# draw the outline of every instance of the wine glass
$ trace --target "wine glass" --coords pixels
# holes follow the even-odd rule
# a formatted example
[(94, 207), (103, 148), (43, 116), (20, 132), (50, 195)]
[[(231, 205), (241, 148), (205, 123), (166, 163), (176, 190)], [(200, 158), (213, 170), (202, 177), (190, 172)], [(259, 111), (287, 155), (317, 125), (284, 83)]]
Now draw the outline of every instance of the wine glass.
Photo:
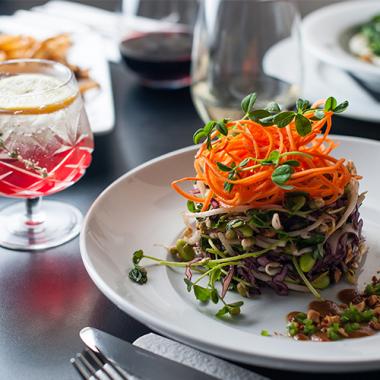
[(196, 0), (124, 0), (123, 5), (123, 16), (120, 28), (121, 40), (119, 47), (122, 58), (128, 68), (137, 75), (142, 85), (149, 87), (167, 89), (175, 89), (189, 86), (190, 80), (191, 53), (193, 34), (193, 28), (197, 13), (198, 5)]
[(78, 181), (90, 164), (93, 147), (93, 138), (78, 86), (73, 74), (66, 66), (56, 62), (34, 59), (3, 61), (0, 65), (0, 195), (15, 198), (22, 198), (26, 200), (26, 207), (21, 203), (15, 203), (0, 210), (0, 246), (12, 249), (27, 250), (37, 250), (50, 248), (62, 244), (79, 234), (82, 217), (80, 211), (70, 205), (54, 201), (47, 201), (41, 204), (41, 197), (61, 191)]
[[(302, 80), (302, 64), (300, 44), (300, 18), (296, 8), (291, 2), (273, 0), (222, 0), (215, 2), (203, 0), (200, 5), (200, 10), (195, 27), (192, 55), (192, 81), (191, 90), (194, 103), (201, 117), (205, 121), (227, 117), (238, 119), (243, 115), (239, 104), (247, 94), (253, 92), (257, 93), (257, 106), (264, 108), (269, 101), (275, 101), (285, 108), (293, 105), (298, 97)], [(293, 78), (291, 83), (285, 82), (281, 78), (285, 69)]]

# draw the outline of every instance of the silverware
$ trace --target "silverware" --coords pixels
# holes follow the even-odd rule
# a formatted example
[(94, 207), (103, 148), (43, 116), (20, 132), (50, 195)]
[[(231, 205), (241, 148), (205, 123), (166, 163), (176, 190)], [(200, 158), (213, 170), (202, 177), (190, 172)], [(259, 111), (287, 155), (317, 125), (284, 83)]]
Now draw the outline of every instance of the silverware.
[(96, 352), (100, 352), (104, 355), (111, 361), (117, 364), (131, 374), (146, 380), (216, 380), (216, 378), (190, 367), (166, 358), (135, 346), (127, 342), (94, 328), (86, 327), (80, 331), (80, 336), (84, 343), (92, 350)]
[(75, 357), (70, 359), (70, 361), (73, 366), (77, 371), (81, 378), (87, 380), (127, 380), (127, 377), (114, 365), (110, 362), (100, 353), (95, 353), (87, 348), (81, 353), (77, 353)]
[(375, 90), (371, 88), (362, 80), (353, 74), (354, 73), (347, 72), (348, 75), (365, 91), (371, 98), (377, 102), (380, 102), (380, 92)]

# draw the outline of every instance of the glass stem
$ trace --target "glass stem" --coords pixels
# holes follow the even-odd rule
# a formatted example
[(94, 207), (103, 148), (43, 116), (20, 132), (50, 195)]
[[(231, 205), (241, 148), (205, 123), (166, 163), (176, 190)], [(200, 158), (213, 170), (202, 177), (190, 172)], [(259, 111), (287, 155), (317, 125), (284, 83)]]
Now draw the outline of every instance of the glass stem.
[(41, 207), (42, 197), (38, 197), (34, 198), (30, 198), (26, 199), (26, 219), (25, 223), (28, 227), (32, 228), (43, 223), (40, 212), (39, 212)]

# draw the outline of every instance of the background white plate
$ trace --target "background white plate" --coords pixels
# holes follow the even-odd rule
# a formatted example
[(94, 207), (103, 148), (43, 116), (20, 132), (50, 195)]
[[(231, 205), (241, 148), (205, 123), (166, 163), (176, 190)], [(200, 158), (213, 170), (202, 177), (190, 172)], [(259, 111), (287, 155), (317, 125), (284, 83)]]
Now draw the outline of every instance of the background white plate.
[[(155, 159), (124, 175), (101, 194), (90, 209), (85, 221), (80, 242), (83, 261), (90, 276), (102, 292), (120, 308), (141, 322), (162, 333), (201, 349), (233, 360), (275, 368), (314, 371), (346, 371), (380, 368), (380, 334), (366, 338), (324, 343), (295, 341), (286, 337), (262, 337), (259, 332), (263, 329), (285, 333), (285, 315), (292, 310), (304, 310), (311, 299), (310, 295), (292, 293), (287, 297), (276, 296), (270, 289), (255, 300), (246, 300), (242, 315), (234, 320), (222, 321), (214, 317), (215, 305), (202, 306), (193, 299), (193, 295), (186, 292), (182, 274), (164, 267), (152, 266), (148, 268), (149, 282), (143, 286), (131, 282), (127, 275), (131, 262), (131, 252), (141, 248), (148, 254), (165, 257), (167, 252), (156, 244), (171, 245), (184, 227), (181, 215), (186, 203), (170, 188), (169, 183), (174, 179), (193, 174), (194, 146)], [(345, 137), (336, 137), (342, 144), (334, 154), (355, 160), (358, 170), (364, 177), (361, 183), (361, 189), (370, 191), (361, 212), (364, 219), (364, 231), (371, 250), (359, 280), (361, 287), (380, 267), (380, 207), (380, 177), (373, 171), (380, 166), (380, 143), (369, 140)], [(324, 292), (325, 298), (333, 298), (339, 289), (348, 285), (343, 283)], [(239, 295), (229, 294), (228, 300), (233, 301), (239, 299)]]
[(353, 34), (353, 29), (368, 21), (375, 15), (380, 13), (380, 1), (346, 1), (326, 6), (309, 14), (302, 22), (303, 42), (306, 50), (320, 60), (343, 69), (351, 72), (365, 81), (371, 88), (378, 89), (380, 82), (380, 67), (361, 60), (350, 53), (346, 45), (348, 41), (348, 36)]
[(20, 10), (12, 16), (0, 16), (0, 30), (2, 33), (30, 35), (40, 39), (51, 37), (57, 34), (66, 32), (70, 33), (73, 43), (72, 47), (70, 48), (68, 58), (69, 62), (84, 68), (88, 68), (90, 72), (90, 76), (100, 84), (100, 89), (89, 90), (85, 97), (85, 105), (92, 131), (96, 134), (100, 134), (109, 132), (113, 129), (115, 121), (112, 89), (109, 68), (104, 51), (103, 41), (97, 34), (87, 30), (86, 27), (62, 19), (58, 16), (47, 15), (37, 12)]
[[(353, 118), (367, 121), (376, 122), (380, 122), (380, 102), (375, 99), (364, 89), (345, 71), (335, 66), (322, 61), (307, 52), (303, 52), (303, 79), (300, 96), (313, 102), (319, 99), (334, 96), (340, 102), (345, 100), (349, 100), (349, 107), (340, 116)], [(263, 67), (266, 74), (274, 77), (289, 83), (297, 83), (297, 79), (298, 73), (293, 69), (299, 65), (298, 58), (297, 47), (291, 39), (287, 38), (272, 46), (267, 52), (263, 60)], [(283, 57), (288, 57), (285, 61)]]

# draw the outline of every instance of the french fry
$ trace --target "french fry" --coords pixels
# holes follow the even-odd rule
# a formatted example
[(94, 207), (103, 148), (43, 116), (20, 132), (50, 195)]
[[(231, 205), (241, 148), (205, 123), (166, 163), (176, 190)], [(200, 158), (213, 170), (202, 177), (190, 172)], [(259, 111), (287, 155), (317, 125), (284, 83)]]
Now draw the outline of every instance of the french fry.
[(40, 41), (30, 36), (22, 35), (14, 35), (0, 34), (0, 62), (9, 59), (36, 58), (56, 61), (69, 67), (73, 72), (79, 84), (80, 92), (83, 93), (91, 89), (100, 87), (100, 85), (90, 77), (88, 69), (71, 64), (67, 60), (67, 53), (72, 44), (69, 34), (63, 33)]
[(100, 84), (95, 81), (91, 79), (84, 79), (78, 81), (79, 89), (82, 94), (91, 89), (97, 88), (101, 87), (98, 85)]

